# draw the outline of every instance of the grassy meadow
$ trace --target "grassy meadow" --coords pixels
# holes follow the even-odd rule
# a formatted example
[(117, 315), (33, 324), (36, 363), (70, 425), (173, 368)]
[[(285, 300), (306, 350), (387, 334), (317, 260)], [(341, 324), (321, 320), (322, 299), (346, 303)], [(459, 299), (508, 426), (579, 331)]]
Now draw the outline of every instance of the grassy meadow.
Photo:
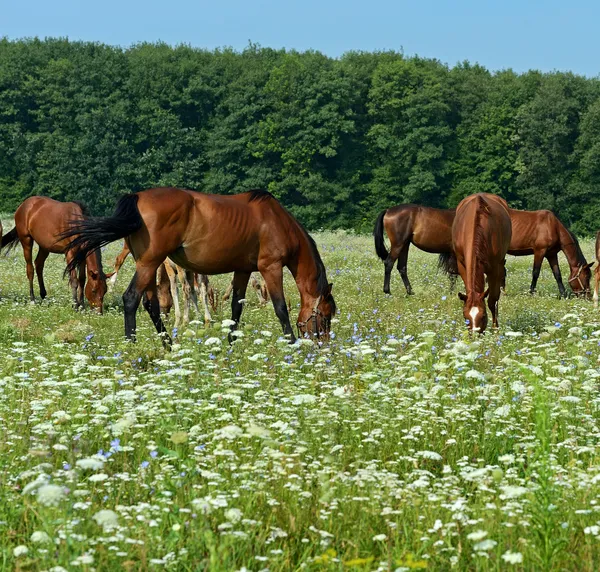
[[(51, 256), (46, 269), (47, 301), (30, 305), (21, 248), (0, 259), (0, 425), (0, 570), (179, 570), (316, 571), (366, 570), (595, 570), (600, 559), (600, 315), (588, 300), (560, 300), (549, 266), (545, 262), (535, 297), (528, 295), (532, 258), (508, 258), (507, 295), (500, 299), (500, 329), (473, 338), (467, 333), (456, 291), (437, 269), (437, 257), (411, 249), (408, 269), (416, 295), (407, 297), (397, 271), (392, 276), (392, 297), (382, 294), (383, 265), (375, 255), (371, 238), (342, 233), (316, 233), (339, 310), (331, 343), (321, 348), (307, 341), (291, 346), (279, 339), (281, 330), (271, 306), (259, 307), (254, 292), (248, 292), (240, 338), (230, 347), (221, 322), (231, 317), (227, 306), (216, 311), (214, 325), (206, 330), (201, 317), (176, 333), (174, 351), (165, 352), (144, 310), (138, 313), (138, 344), (124, 342), (121, 295), (134, 269), (128, 259), (112, 294), (106, 295), (104, 316), (72, 311), (62, 257)], [(288, 275), (286, 283), (295, 324), (299, 296)], [(121, 244), (112, 244), (103, 254), (108, 271)], [(213, 278), (218, 291), (224, 293), (228, 276)], [(594, 244), (586, 240), (583, 250), (590, 261)], [(561, 260), (565, 284), (569, 267)]]

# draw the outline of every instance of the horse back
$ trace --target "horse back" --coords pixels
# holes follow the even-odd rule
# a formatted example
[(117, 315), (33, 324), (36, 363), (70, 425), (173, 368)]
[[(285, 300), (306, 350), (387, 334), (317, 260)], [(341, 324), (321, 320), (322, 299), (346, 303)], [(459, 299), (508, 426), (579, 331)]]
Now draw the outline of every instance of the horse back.
[(41, 196), (34, 196), (25, 200), (18, 208), (15, 213), (15, 225), (20, 238), (29, 236), (41, 247), (53, 253), (62, 253), (68, 241), (67, 239), (57, 240), (57, 236), (69, 229), (70, 221), (83, 218), (84, 214), (81, 204), (76, 202), (63, 202)]

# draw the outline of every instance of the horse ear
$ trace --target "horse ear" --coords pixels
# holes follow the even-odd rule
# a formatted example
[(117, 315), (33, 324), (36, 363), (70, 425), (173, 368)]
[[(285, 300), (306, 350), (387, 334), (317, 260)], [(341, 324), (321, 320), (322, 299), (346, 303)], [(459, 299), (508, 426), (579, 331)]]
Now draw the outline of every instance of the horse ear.
[(463, 292), (458, 292), (458, 298), (464, 302), (468, 299), (467, 298), (466, 294), (462, 293)]
[(115, 271), (111, 272), (105, 274), (106, 278), (111, 278), (115, 273)]
[(584, 268), (591, 269), (592, 267), (595, 263), (595, 261), (591, 261), (591, 262), (585, 265)]
[(333, 283), (329, 283), (328, 286), (327, 295), (331, 295), (332, 290), (333, 286)]

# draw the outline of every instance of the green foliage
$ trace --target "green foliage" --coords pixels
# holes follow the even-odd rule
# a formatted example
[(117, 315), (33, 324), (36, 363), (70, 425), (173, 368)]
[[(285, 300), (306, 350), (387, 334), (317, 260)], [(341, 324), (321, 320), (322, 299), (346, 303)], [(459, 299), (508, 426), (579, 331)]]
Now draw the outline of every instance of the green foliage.
[(521, 209), (550, 208), (581, 234), (595, 232), (600, 211), (600, 128), (600, 81), (563, 73), (542, 74), (534, 71), (519, 75), (510, 70), (494, 73), (465, 61), (451, 69), (437, 61), (390, 52), (349, 52), (337, 60), (313, 51), (302, 52), (268, 49), (251, 44), (240, 53), (229, 49), (211, 51), (163, 44), (139, 44), (128, 49), (60, 39), (10, 41), (0, 38), (0, 192), (3, 210), (14, 210), (28, 195), (41, 194), (64, 200), (84, 200), (97, 215), (110, 212), (120, 194), (159, 185), (175, 185), (213, 193), (236, 193), (252, 188), (268, 188), (310, 228), (351, 228), (370, 231), (374, 215), (381, 209), (404, 201), (449, 208), (472, 192), (496, 192)]

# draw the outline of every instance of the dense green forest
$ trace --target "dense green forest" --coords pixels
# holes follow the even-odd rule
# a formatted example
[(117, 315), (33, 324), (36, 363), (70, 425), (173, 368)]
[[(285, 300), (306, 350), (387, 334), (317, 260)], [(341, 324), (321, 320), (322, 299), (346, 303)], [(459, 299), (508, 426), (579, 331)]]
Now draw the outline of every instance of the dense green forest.
[(59, 39), (11, 41), (3, 39), (0, 43), (0, 211), (12, 211), (26, 197), (34, 194), (85, 201), (96, 214), (109, 213), (120, 194), (158, 185), (175, 185), (213, 193), (236, 193), (252, 188), (267, 188), (311, 229), (344, 227), (368, 231), (378, 210), (404, 201), (442, 207), (456, 205), (463, 196), (480, 191), (499, 193), (517, 208), (551, 208), (578, 232), (591, 233), (600, 227), (600, 81), (566, 73), (492, 71), (466, 62), (451, 68), (437, 61), (390, 52), (351, 52), (336, 60), (319, 53), (276, 50), (250, 45), (242, 53), (227, 49), (214, 51), (145, 43), (128, 49)]

